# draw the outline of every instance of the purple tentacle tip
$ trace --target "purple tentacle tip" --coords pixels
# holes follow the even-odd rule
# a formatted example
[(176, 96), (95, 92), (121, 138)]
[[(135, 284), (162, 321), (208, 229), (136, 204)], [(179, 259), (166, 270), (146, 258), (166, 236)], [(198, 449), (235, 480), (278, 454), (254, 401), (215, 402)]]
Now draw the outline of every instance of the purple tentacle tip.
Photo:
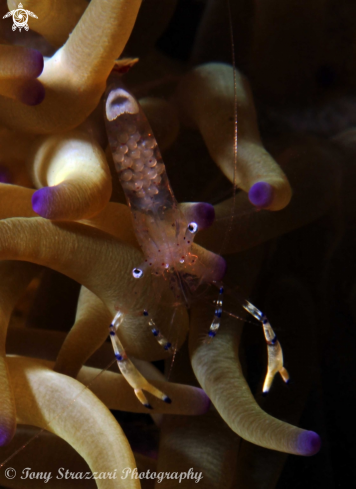
[(43, 101), (45, 97), (45, 89), (43, 85), (37, 80), (29, 80), (25, 86), (24, 86), (20, 95), (20, 101), (26, 105), (33, 106), (39, 105)]
[(206, 402), (203, 413), (204, 415), (204, 413), (209, 411), (209, 410), (212, 405), (212, 403), (209, 397), (207, 395), (206, 398)]
[(8, 430), (8, 429), (1, 427), (0, 430), (0, 447), (7, 445), (11, 440), (13, 435), (11, 437), (11, 431)]
[(214, 207), (210, 204), (206, 203), (197, 203), (194, 207), (194, 212), (196, 216), (196, 220), (200, 229), (205, 229), (209, 227), (213, 224), (215, 217), (215, 211)]
[(7, 184), (11, 183), (11, 177), (10, 172), (8, 168), (2, 165), (0, 165), (0, 183), (4, 183)]
[(321, 445), (321, 441), (320, 436), (316, 433), (312, 431), (305, 431), (299, 435), (298, 440), (298, 450), (300, 454), (306, 456), (310, 456), (316, 454), (320, 449)]
[(35, 192), (32, 196), (32, 207), (34, 211), (38, 214), (43, 217), (48, 217), (50, 208), (51, 194), (51, 189), (48, 187), (43, 187)]
[(41, 75), (44, 65), (44, 61), (43, 56), (38, 50), (29, 48), (29, 52), (28, 57), (29, 65), (28, 72), (28, 76), (31, 77), (35, 78)]
[(224, 258), (220, 256), (218, 256), (217, 264), (216, 269), (216, 276), (215, 280), (218, 281), (222, 280), (226, 273), (227, 268), (227, 264)]
[(248, 197), (251, 203), (255, 206), (259, 208), (266, 208), (272, 203), (274, 195), (274, 189), (269, 183), (261, 181), (254, 184), (249, 190)]

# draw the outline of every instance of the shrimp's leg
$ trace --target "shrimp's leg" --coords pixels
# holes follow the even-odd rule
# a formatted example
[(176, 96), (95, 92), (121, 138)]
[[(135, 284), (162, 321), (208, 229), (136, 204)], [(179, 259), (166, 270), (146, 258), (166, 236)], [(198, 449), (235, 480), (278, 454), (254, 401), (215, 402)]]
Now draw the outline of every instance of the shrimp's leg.
[(267, 316), (247, 300), (243, 300), (242, 306), (245, 310), (261, 323), (267, 345), (268, 357), (268, 366), (263, 388), (263, 394), (266, 395), (269, 391), (275, 376), (278, 371), (285, 383), (289, 383), (289, 376), (288, 372), (283, 365), (283, 354), (281, 346), (274, 331), (273, 330)]
[[(157, 342), (167, 351), (171, 351), (172, 345), (161, 332), (156, 326), (154, 321), (151, 317), (148, 322), (148, 327), (149, 327)], [(145, 262), (139, 266), (133, 269), (132, 274), (134, 278), (139, 279), (142, 277), (147, 267), (147, 263)], [(146, 309), (143, 312), (143, 316), (147, 317), (150, 315)], [(115, 317), (112, 324), (114, 324), (116, 317), (122, 313), (119, 312)]]
[[(153, 319), (152, 318), (148, 320), (148, 325), (157, 342), (167, 351), (171, 351), (172, 347), (172, 345), (161, 332), (157, 327)], [(143, 316), (147, 317), (149, 314), (147, 310), (143, 310)]]
[(110, 337), (119, 368), (121, 373), (134, 390), (134, 392), (139, 401), (147, 408), (152, 409), (152, 407), (149, 403), (143, 391), (148, 392), (159, 399), (167, 403), (171, 403), (171, 399), (161, 391), (149, 383), (135, 367), (128, 357), (118, 336), (117, 331), (124, 318), (124, 314), (119, 311), (115, 316), (110, 326)]
[(210, 339), (214, 338), (218, 329), (219, 329), (221, 322), (221, 318), (223, 310), (223, 297), (224, 289), (221, 285), (219, 288), (219, 293), (218, 298), (215, 302), (215, 308), (214, 317), (212, 322), (210, 326), (208, 335)]
[(151, 318), (148, 324), (151, 329), (151, 330), (157, 341), (166, 351), (170, 351), (172, 347), (172, 344), (170, 343), (156, 326), (155, 322)]
[[(266, 396), (269, 391), (275, 375), (279, 372), (285, 383), (289, 383), (289, 375), (283, 364), (283, 354), (281, 346), (273, 329), (266, 315), (259, 310), (258, 308), (238, 294), (242, 307), (251, 315), (261, 323), (267, 345), (268, 360), (267, 373), (264, 381), (263, 390), (263, 394)], [(220, 284), (218, 300), (214, 301), (215, 307), (214, 317), (209, 330), (209, 339), (214, 338), (220, 326), (222, 313), (226, 311), (229, 315), (231, 314), (223, 309), (223, 301), (224, 287)]]

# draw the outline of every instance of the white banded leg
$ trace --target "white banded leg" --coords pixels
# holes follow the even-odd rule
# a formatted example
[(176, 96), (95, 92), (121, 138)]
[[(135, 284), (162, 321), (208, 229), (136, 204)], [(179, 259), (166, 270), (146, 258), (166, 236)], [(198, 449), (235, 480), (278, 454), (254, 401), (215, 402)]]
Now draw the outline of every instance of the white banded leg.
[(221, 285), (219, 288), (219, 293), (218, 298), (215, 302), (215, 306), (214, 317), (210, 326), (208, 335), (211, 339), (215, 337), (216, 333), (220, 326), (221, 322), (221, 318), (223, 310), (223, 297), (224, 289)]
[[(150, 327), (151, 331), (159, 344), (167, 351), (171, 351), (172, 345), (164, 336), (157, 327), (153, 319), (151, 318), (148, 323), (149, 328)], [(139, 267), (137, 267), (132, 270), (132, 274), (134, 278), (139, 279), (143, 276), (148, 266), (148, 260), (142, 263)], [(147, 310), (143, 310), (143, 316), (148, 317), (149, 314)]]
[[(167, 351), (171, 351), (172, 349), (172, 345), (156, 326), (156, 325), (153, 319), (152, 318), (148, 320), (148, 325), (153, 335), (158, 343)], [(143, 310), (143, 315), (147, 318), (149, 314), (147, 310)]]
[(119, 368), (121, 373), (134, 390), (136, 396), (141, 403), (147, 408), (152, 409), (152, 407), (149, 403), (143, 391), (148, 392), (159, 399), (167, 403), (171, 403), (171, 399), (168, 396), (152, 385), (146, 380), (129, 359), (121, 343), (117, 334), (118, 329), (122, 323), (125, 315), (119, 311), (115, 316), (110, 326), (110, 337)]
[(275, 375), (279, 372), (285, 383), (289, 383), (289, 376), (288, 372), (283, 365), (283, 354), (281, 346), (272, 328), (266, 315), (248, 301), (244, 300), (242, 305), (245, 310), (261, 323), (267, 345), (268, 359), (268, 366), (263, 388), (263, 394), (266, 395), (269, 391)]

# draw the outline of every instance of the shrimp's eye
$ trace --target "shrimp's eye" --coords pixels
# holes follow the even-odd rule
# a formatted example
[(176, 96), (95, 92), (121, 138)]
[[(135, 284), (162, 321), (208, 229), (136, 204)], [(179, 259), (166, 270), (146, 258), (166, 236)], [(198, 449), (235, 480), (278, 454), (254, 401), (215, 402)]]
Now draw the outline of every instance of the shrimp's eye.
[(134, 268), (132, 272), (133, 277), (137, 279), (142, 277), (143, 273), (143, 271), (142, 270), (138, 268)]
[(192, 222), (188, 224), (188, 230), (193, 234), (194, 234), (198, 231), (198, 227), (197, 223), (193, 222)]

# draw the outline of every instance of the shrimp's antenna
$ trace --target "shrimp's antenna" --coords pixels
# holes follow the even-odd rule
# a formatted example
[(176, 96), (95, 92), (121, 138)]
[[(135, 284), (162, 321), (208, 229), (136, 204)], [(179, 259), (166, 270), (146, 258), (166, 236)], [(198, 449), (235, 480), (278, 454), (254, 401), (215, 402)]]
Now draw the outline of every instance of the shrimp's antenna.
[[(172, 349), (173, 353), (172, 355), (170, 364), (168, 372), (166, 376), (166, 380), (169, 381), (173, 368), (173, 367), (178, 349), (177, 346), (178, 341), (177, 339), (173, 342), (172, 340), (173, 345)], [(172, 325), (174, 318), (176, 314), (176, 309), (174, 309), (173, 315), (171, 321), (171, 325)], [(169, 335), (171, 335), (171, 328), (172, 330), (171, 326), (169, 330)], [(182, 290), (183, 290), (183, 286), (181, 285)]]
[(231, 46), (231, 57), (233, 72), (234, 100), (234, 160), (233, 183), (233, 194), (231, 206), (231, 210), (230, 221), (221, 247), (222, 253), (225, 248), (229, 239), (233, 225), (234, 220), (235, 216), (236, 194), (237, 186), (236, 182), (237, 168), (237, 159), (238, 137), (238, 124), (237, 117), (238, 119), (237, 98), (237, 87), (236, 66), (236, 62), (235, 47), (233, 26), (232, 17), (231, 0), (226, 0), (227, 6), (228, 17), (229, 25), (229, 30)]
[(167, 382), (169, 381), (172, 371), (175, 360), (176, 355), (178, 350), (177, 345), (177, 341), (173, 347), (173, 353), (169, 369), (168, 373), (166, 378)]

